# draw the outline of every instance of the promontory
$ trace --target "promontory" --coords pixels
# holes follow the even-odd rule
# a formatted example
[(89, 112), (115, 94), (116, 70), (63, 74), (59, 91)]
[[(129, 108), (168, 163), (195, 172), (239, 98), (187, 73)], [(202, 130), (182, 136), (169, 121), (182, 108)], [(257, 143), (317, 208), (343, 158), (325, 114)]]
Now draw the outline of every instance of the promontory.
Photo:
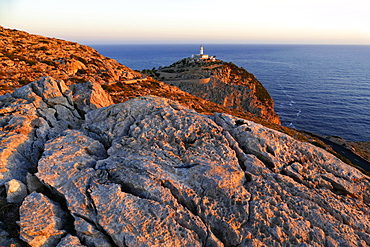
[[(171, 85), (130, 69), (86, 46), (0, 27), (0, 140), (0, 246), (250, 246), (370, 246), (370, 177), (358, 169), (346, 163), (328, 151), (319, 140), (280, 125), (263, 116), (269, 111), (250, 110), (247, 106), (212, 101), (217, 91), (210, 97), (193, 96), (190, 84), (188, 92), (182, 91), (181, 86)], [(212, 81), (205, 90), (230, 89), (240, 83), (234, 102), (245, 92), (254, 93), (253, 88), (261, 87), (252, 76), (229, 64), (216, 64), (210, 76)], [(250, 101), (256, 102), (262, 98), (254, 95)], [(225, 95), (225, 102), (229, 102), (230, 96)]]

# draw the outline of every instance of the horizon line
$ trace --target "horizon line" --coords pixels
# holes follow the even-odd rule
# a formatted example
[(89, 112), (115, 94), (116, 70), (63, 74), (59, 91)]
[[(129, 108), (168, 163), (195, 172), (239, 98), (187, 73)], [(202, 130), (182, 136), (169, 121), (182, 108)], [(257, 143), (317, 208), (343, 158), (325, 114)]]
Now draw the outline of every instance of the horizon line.
[(114, 43), (108, 42), (104, 43), (84, 42), (73, 41), (71, 42), (76, 42), (85, 45), (137, 45), (199, 45), (250, 45), (308, 45), (329, 46), (370, 46), (370, 44), (354, 44), (322, 43), (203, 43), (152, 43)]

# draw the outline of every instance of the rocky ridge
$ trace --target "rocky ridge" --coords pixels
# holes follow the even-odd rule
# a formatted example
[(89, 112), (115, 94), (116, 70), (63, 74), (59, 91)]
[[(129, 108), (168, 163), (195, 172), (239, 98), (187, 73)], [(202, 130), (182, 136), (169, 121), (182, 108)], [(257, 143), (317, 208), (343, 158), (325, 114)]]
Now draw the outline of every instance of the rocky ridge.
[(67, 85), (84, 82), (94, 82), (102, 84), (111, 82), (138, 79), (143, 78), (142, 74), (132, 70), (114, 60), (101, 55), (91, 47), (72, 42), (30, 34), (22, 31), (7, 29), (0, 26), (0, 94), (14, 91), (14, 89), (20, 87), (47, 75), (59, 80), (63, 80)]
[(89, 47), (72, 42), (30, 34), (23, 31), (13, 30), (7, 29), (0, 26), (0, 95), (7, 93), (12, 93), (15, 89), (46, 76), (50, 76), (57, 80), (62, 80), (68, 85), (90, 82), (99, 83), (110, 95), (115, 103), (123, 102), (136, 97), (147, 95), (155, 95), (172, 99), (180, 102), (188, 107), (196, 110), (199, 112), (211, 114), (215, 111), (229, 113), (257, 121), (265, 121), (254, 113), (243, 110), (234, 110), (192, 95), (181, 90), (176, 87), (153, 79), (138, 72), (132, 70), (112, 59), (102, 56), (95, 50)]
[(171, 100), (152, 96), (141, 97), (118, 104), (112, 104), (112, 100), (96, 82), (68, 86), (62, 81), (48, 77), (41, 79), (0, 97), (2, 143), (0, 153), (1, 160), (0, 183), (5, 193), (1, 193), (4, 208), (13, 207), (19, 210), (19, 216), (12, 219), (0, 214), (1, 226), (0, 241), (3, 245), (60, 246), (289, 246), (370, 246), (370, 178), (322, 149), (296, 140), (284, 134), (253, 122), (222, 113), (216, 113), (212, 116), (202, 115)]
[[(69, 42), (32, 35), (19, 31), (0, 28), (1, 53), (0, 57), (1, 79), (3, 83), (0, 99), (0, 246), (225, 246), (370, 246), (369, 214), (370, 210), (370, 178), (356, 169), (345, 164), (324, 150), (248, 120), (232, 116), (227, 113), (262, 121), (242, 111), (232, 110), (196, 97), (164, 83), (153, 80), (96, 53), (93, 49)], [(128, 99), (146, 94), (156, 94), (173, 100), (151, 96)], [(78, 63), (66, 69), (75, 60), (81, 62), (85, 67)], [(20, 88), (21, 84), (27, 83), (26, 79), (35, 81)], [(55, 63), (48, 62), (48, 55)], [(270, 125), (285, 130), (282, 126)], [(50, 66), (43, 70), (43, 64)]]
[(264, 118), (273, 123), (280, 124), (279, 116), (274, 112), (274, 102), (268, 92), (256, 78), (255, 76), (244, 69), (239, 67), (232, 63), (227, 63), (220, 60), (214, 61), (199, 61), (189, 58), (185, 58), (167, 67), (161, 68), (158, 70), (145, 71), (169, 84), (177, 86), (182, 90), (196, 96), (229, 108), (250, 112), (257, 116)]

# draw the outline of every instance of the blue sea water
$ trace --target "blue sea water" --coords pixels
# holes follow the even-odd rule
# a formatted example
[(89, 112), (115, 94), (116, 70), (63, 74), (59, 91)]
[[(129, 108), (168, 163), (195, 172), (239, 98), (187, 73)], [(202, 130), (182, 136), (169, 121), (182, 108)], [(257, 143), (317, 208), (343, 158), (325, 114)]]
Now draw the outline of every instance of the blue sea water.
[[(275, 111), (280, 115), (283, 125), (323, 135), (333, 135), (340, 136), (348, 140), (359, 141), (370, 141), (370, 46), (316, 45), (211, 45), (204, 45), (205, 54), (214, 55), (218, 58), (245, 68), (248, 72), (253, 73), (269, 92), (275, 102)], [(183, 58), (199, 53), (199, 45), (91, 45), (102, 54), (111, 58), (133, 69), (140, 70), (169, 65)]]

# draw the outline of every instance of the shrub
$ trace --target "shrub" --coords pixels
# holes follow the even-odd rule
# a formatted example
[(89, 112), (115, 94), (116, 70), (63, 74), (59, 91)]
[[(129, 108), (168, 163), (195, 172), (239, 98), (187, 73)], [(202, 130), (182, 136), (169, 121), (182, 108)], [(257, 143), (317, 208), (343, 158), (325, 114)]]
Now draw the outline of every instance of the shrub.
[(88, 72), (84, 69), (78, 69), (77, 73), (80, 74), (85, 74)]
[(87, 81), (81, 78), (69, 78), (70, 80), (71, 81), (75, 83), (86, 83)]
[(70, 58), (75, 59), (83, 63), (84, 64), (88, 64), (88, 61), (85, 59), (76, 55), (72, 54), (71, 56), (70, 54)]
[(26, 85), (30, 83), (31, 81), (27, 79), (20, 79), (18, 80), (19, 84), (24, 85)]
[(272, 99), (268, 92), (263, 86), (260, 82), (256, 83), (256, 96), (260, 101), (269, 106), (272, 106)]
[(57, 64), (53, 61), (49, 60), (43, 60), (45, 61), (41, 61), (41, 62), (51, 66), (55, 66)]

